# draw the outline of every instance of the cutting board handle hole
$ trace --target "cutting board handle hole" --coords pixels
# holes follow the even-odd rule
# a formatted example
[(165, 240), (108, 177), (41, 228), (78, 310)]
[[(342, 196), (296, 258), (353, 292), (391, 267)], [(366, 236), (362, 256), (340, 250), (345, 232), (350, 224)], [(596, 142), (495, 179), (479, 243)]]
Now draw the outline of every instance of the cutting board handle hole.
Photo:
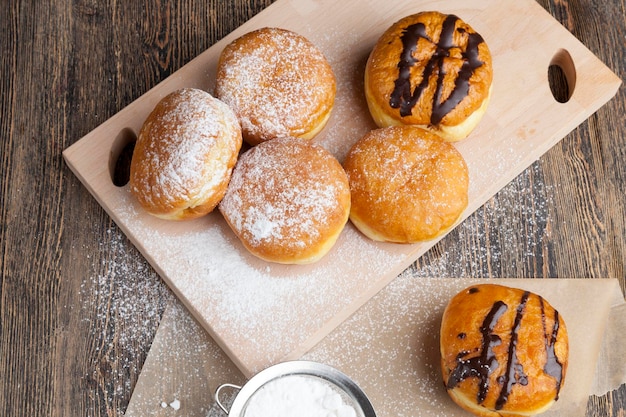
[(130, 166), (137, 136), (131, 128), (123, 128), (118, 134), (111, 148), (109, 164), (109, 168), (111, 179), (114, 185), (118, 187), (123, 187), (129, 182), (130, 176)]
[(568, 102), (572, 96), (576, 85), (576, 69), (571, 56), (568, 51), (564, 49), (560, 49), (553, 57), (548, 68), (548, 79), (552, 95), (558, 103), (564, 103)]

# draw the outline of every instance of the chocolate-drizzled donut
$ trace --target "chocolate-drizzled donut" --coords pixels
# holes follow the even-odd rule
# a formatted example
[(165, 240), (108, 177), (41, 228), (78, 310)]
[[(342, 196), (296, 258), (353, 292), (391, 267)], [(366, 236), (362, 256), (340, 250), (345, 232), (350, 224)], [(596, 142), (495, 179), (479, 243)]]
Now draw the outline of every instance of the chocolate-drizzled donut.
[(485, 40), (458, 16), (436, 12), (422, 12), (404, 18), (393, 24), (380, 38), (370, 54), (365, 71), (365, 93), (371, 115), (379, 127), (407, 124), (416, 125), (429, 128), (448, 141), (457, 141), (467, 137), (481, 119), (486, 110), (490, 95), (492, 79), (492, 59)]
[(562, 317), (544, 298), (531, 292), (494, 284), (483, 284), (469, 287), (452, 298), (443, 315), (440, 336), (441, 362), (444, 384), (451, 398), (463, 408), (479, 416), (488, 417), (506, 416), (510, 417), (534, 415), (546, 411), (558, 398), (565, 378), (569, 353), (568, 334)]

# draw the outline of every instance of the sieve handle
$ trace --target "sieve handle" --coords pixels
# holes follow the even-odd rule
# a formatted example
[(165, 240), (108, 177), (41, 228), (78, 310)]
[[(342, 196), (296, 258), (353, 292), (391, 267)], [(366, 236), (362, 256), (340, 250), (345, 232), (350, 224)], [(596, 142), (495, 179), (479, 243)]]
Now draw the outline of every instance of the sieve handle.
[(225, 406), (222, 403), (220, 399), (220, 394), (222, 390), (226, 388), (230, 388), (237, 391), (241, 390), (241, 386), (236, 385), (226, 383), (228, 384), (223, 384), (218, 387), (215, 392), (215, 400), (217, 404), (221, 409), (223, 411), (228, 415), (230, 410), (227, 410)]

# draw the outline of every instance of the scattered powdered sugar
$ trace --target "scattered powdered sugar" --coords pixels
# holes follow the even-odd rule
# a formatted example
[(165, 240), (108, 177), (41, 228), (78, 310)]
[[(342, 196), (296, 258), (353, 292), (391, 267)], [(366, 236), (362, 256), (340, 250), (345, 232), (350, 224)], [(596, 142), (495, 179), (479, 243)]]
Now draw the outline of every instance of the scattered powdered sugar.
[(177, 411), (180, 409), (181, 405), (180, 401), (177, 399), (176, 399), (168, 404), (166, 401), (161, 402), (161, 408), (165, 408), (170, 407), (175, 410)]
[(352, 405), (347, 403), (343, 396), (327, 382), (316, 377), (300, 375), (288, 375), (270, 381), (264, 385), (252, 395), (246, 407), (245, 412), (246, 417), (334, 417), (357, 417), (356, 412)]
[(179, 410), (181, 406), (180, 400), (176, 399), (170, 403), (169, 404), (170, 407), (175, 410)]
[[(136, 332), (143, 330), (140, 324), (148, 324), (149, 319), (158, 321), (167, 303), (172, 300), (171, 294), (164, 283), (151, 267), (130, 245), (129, 241), (119, 228), (112, 226), (106, 230), (106, 239), (99, 243), (103, 251), (105, 245), (107, 251), (113, 254), (113, 258), (101, 258), (101, 264), (102, 272), (91, 278), (91, 282), (84, 282), (82, 286), (83, 290), (95, 291), (96, 295), (105, 298), (110, 297), (112, 302), (108, 307), (108, 311), (103, 311), (102, 319), (107, 319), (110, 313), (115, 315), (122, 325), (129, 325), (128, 329), (124, 327), (125, 332), (117, 333), (117, 341), (120, 346), (132, 345), (141, 334)], [(134, 323), (130, 321), (138, 311), (145, 316), (146, 323)]]
[[(534, 191), (541, 197), (534, 205), (525, 202), (528, 192), (523, 186), (532, 176), (539, 175), (540, 167), (535, 165), (500, 192), (505, 201), (514, 201), (516, 196), (524, 201), (519, 207), (512, 208), (494, 201), (487, 204), (475, 215), (455, 229), (460, 249), (456, 251), (452, 248), (444, 252), (432, 251), (391, 282), (363, 308), (359, 310), (302, 358), (330, 364), (350, 375), (372, 400), (379, 415), (394, 415), (400, 417), (443, 416), (456, 415), (442, 385), (438, 361), (438, 329), (441, 312), (458, 285), (456, 280), (434, 279), (443, 276), (462, 276), (464, 285), (471, 285), (473, 280), (467, 278), (467, 270), (475, 271), (475, 276), (494, 275), (483, 265), (493, 262), (497, 266), (502, 255), (477, 251), (472, 259), (467, 257), (468, 250), (462, 249), (470, 235), (479, 240), (486, 238), (477, 233), (475, 222), (502, 222), (502, 250), (519, 251), (519, 244), (534, 253), (542, 252), (533, 248), (542, 245), (542, 232), (549, 219), (547, 209), (551, 193), (546, 187)], [(306, 286), (329, 285), (309, 271), (302, 277), (284, 273), (283, 268), (270, 265), (263, 267), (240, 267), (246, 260), (225, 228), (213, 227), (221, 232), (214, 234), (201, 229), (168, 243), (169, 248), (187, 242), (192, 248), (207, 244), (212, 246), (222, 239), (223, 251), (217, 250), (209, 261), (209, 251), (185, 255), (185, 259), (202, 273), (205, 266), (212, 278), (206, 277), (209, 285), (218, 293), (211, 302), (224, 298), (224, 303), (217, 302), (214, 307), (220, 311), (220, 319), (230, 325), (234, 323), (242, 333), (254, 338), (253, 345), (271, 342), (274, 337), (277, 344), (299, 332), (291, 333), (298, 314), (308, 314), (306, 308), (293, 315), (289, 312), (291, 296), (297, 298), (296, 304), (320, 302)], [(379, 258), (380, 264), (373, 267), (383, 271), (386, 256), (380, 247), (376, 255), (365, 240), (349, 250), (338, 246), (339, 258), (351, 255), (350, 250), (362, 251), (369, 265), (371, 255)], [(520, 236), (517, 221), (508, 219), (510, 210), (522, 210), (533, 236)], [(224, 415), (214, 403), (208, 411), (209, 416), (216, 417)], [(349, 242), (358, 241), (351, 227), (344, 231)], [(318, 296), (332, 298), (332, 289), (326, 287)], [(273, 327), (267, 320), (273, 313), (280, 324)], [(185, 250), (171, 254), (177, 259)], [(268, 337), (258, 337), (258, 333), (268, 332)]]
[[(321, 33), (314, 28), (309, 28), (315, 35), (315, 41), (322, 49), (328, 58), (335, 73), (337, 82), (337, 91), (330, 119), (325, 129), (317, 136), (313, 140), (323, 146), (336, 156), (339, 161), (343, 161), (351, 146), (365, 134), (376, 127), (369, 113), (363, 86), (363, 72), (369, 49), (367, 45), (363, 40), (363, 34), (352, 31), (344, 25)], [(336, 42), (339, 35), (342, 42)]]
[(283, 265), (268, 263), (255, 258), (244, 249), (218, 212), (190, 222), (176, 223), (161, 221), (156, 222), (129, 201), (118, 214), (122, 222), (130, 226), (129, 232), (141, 243), (145, 253), (149, 254), (155, 266), (211, 334), (228, 347), (233, 355), (252, 370), (258, 370), (283, 358), (312, 338), (324, 337), (320, 330), (339, 315), (350, 313), (349, 306), (359, 303), (372, 281), (390, 275), (389, 266), (403, 259), (403, 255), (363, 238), (350, 224), (344, 229), (335, 247), (320, 261), (313, 265)]
[[(450, 297), (455, 293), (455, 285), (445, 285), (446, 279), (420, 277), (407, 270), (376, 295), (369, 304), (347, 320), (310, 352), (304, 355), (304, 359), (328, 363), (340, 369), (355, 380), (369, 397), (379, 415), (392, 415), (400, 417), (443, 416), (450, 415), (450, 403), (442, 384), (439, 363), (439, 326), (441, 314)], [(468, 286), (473, 280), (463, 280)]]
[(552, 272), (548, 268), (550, 263), (543, 259), (550, 255), (550, 236), (553, 220), (550, 215), (550, 207), (554, 204), (553, 200), (558, 188), (536, 179), (542, 175), (540, 161), (531, 166), (505, 187), (501, 189), (495, 197), (487, 202), (453, 230), (447, 238), (458, 243), (449, 246), (443, 252), (436, 247), (417, 260), (413, 273), (425, 277), (460, 277), (464, 276), (479, 277), (493, 277), (528, 276), (528, 272), (519, 272), (523, 270), (532, 270), (531, 265), (538, 265), (542, 270), (536, 271), (537, 276), (551, 276)]
[[(364, 238), (348, 223), (334, 248), (318, 263), (312, 266), (288, 266), (268, 263), (255, 258), (244, 249), (217, 212), (202, 219), (186, 223), (154, 222), (129, 200), (118, 214), (167, 280), (206, 327), (230, 349), (231, 353), (254, 371), (279, 360), (299, 347), (331, 321), (341, 317), (374, 283), (391, 274), (390, 265), (396, 265), (405, 258), (395, 244), (377, 244)], [(412, 282), (407, 278), (394, 280), (391, 287), (410, 282), (424, 291), (436, 295), (440, 288), (427, 285), (417, 278), (448, 276), (482, 276), (501, 276), (516, 268), (515, 263), (527, 260), (508, 257), (508, 253), (520, 253), (520, 247), (530, 256), (541, 257), (545, 251), (541, 237), (549, 232), (548, 206), (551, 193), (549, 189), (525, 190), (524, 185), (540, 168), (535, 166), (500, 192), (506, 202), (524, 199), (524, 203), (516, 207), (490, 202), (456, 228), (450, 238), (459, 242), (443, 252), (436, 247), (420, 258), (406, 273), (415, 278)], [(361, 335), (349, 349), (366, 349), (373, 335), (368, 332)], [(480, 242), (498, 228), (497, 243), (486, 251)], [(521, 216), (526, 219), (522, 226), (516, 219)], [(525, 200), (535, 195), (532, 205)], [(519, 234), (520, 226), (526, 231)]]
[[(98, 248), (86, 248), (89, 258), (93, 259), (94, 275), (85, 279), (81, 285), (82, 299), (93, 301), (82, 304), (80, 308), (84, 310), (82, 317), (89, 321), (88, 325), (102, 334), (93, 338), (103, 342), (95, 347), (97, 362), (93, 364), (93, 374), (85, 375), (86, 379), (106, 386), (102, 391), (108, 408), (120, 408), (120, 413), (130, 397), (135, 382), (139, 374), (144, 358), (137, 354), (145, 355), (152, 342), (163, 312), (168, 304), (175, 298), (167, 287), (146, 261), (133, 249), (125, 235), (115, 225), (107, 228)], [(98, 253), (105, 253), (110, 256), (100, 258), (96, 257)]]

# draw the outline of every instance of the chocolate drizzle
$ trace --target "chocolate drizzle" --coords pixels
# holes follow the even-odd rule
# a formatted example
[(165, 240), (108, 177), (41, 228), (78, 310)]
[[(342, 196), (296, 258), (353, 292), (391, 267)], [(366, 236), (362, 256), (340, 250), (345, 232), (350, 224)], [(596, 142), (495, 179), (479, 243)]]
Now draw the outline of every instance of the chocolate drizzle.
[[(501, 344), (503, 340), (493, 331), (498, 321), (509, 307), (502, 301), (496, 301), (485, 317), (479, 329), (482, 335), (482, 343), (477, 356), (469, 357), (470, 351), (464, 350), (457, 355), (455, 368), (451, 371), (446, 384), (446, 389), (452, 389), (464, 380), (471, 377), (478, 378), (477, 404), (482, 404), (486, 398), (490, 385), (489, 378), (500, 365), (492, 349)], [(506, 405), (514, 385), (519, 384), (524, 386), (528, 384), (529, 380), (517, 355), (517, 350), (522, 322), (531, 293), (525, 290), (516, 309), (516, 313), (513, 324), (510, 330), (509, 345), (507, 351), (506, 366), (497, 380), (500, 390), (498, 397), (495, 403), (495, 410), (500, 410)], [(554, 323), (549, 331), (546, 321), (544, 298), (538, 296), (541, 310), (546, 357), (546, 361), (543, 369), (546, 374), (554, 378), (556, 382), (556, 395), (554, 399), (558, 399), (563, 377), (563, 366), (556, 355), (555, 346), (559, 330), (559, 313), (554, 309)], [(477, 292), (470, 289), (469, 294)]]
[(485, 318), (480, 328), (482, 335), (482, 347), (478, 356), (464, 359), (470, 352), (461, 352), (457, 357), (457, 365), (449, 376), (446, 386), (450, 390), (464, 380), (470, 377), (479, 377), (479, 388), (477, 396), (477, 401), (479, 405), (485, 400), (489, 387), (489, 376), (500, 366), (492, 349), (501, 344), (501, 338), (492, 332), (499, 319), (509, 307), (504, 302), (499, 301), (494, 304), (492, 308)]
[[(463, 28), (456, 29), (462, 33), (467, 33), (468, 39), (466, 50), (453, 43), (456, 24), (460, 19), (454, 15), (448, 15), (442, 25), (439, 42), (435, 43), (427, 34), (424, 23), (417, 23), (409, 26), (404, 30), (401, 38), (403, 47), (398, 65), (399, 75), (395, 82), (395, 88), (391, 95), (389, 103), (391, 107), (400, 109), (400, 116), (405, 117), (411, 115), (414, 107), (428, 85), (431, 76), (435, 75), (437, 79), (436, 90), (433, 99), (430, 124), (436, 125), (469, 94), (469, 81), (475, 70), (484, 64), (478, 58), (479, 54), (478, 47), (485, 40), (477, 33), (468, 33)], [(420, 84), (416, 86), (414, 91), (411, 90), (411, 68), (416, 65), (418, 61), (414, 56), (419, 39), (424, 39), (434, 44), (436, 49), (424, 67)], [(445, 76), (444, 62), (450, 55), (450, 49), (460, 49), (463, 62), (456, 79), (454, 89), (445, 100), (442, 96)]]
[(518, 383), (524, 385), (528, 385), (528, 378), (524, 373), (522, 365), (517, 357), (517, 349), (518, 335), (522, 319), (530, 293), (526, 291), (523, 294), (520, 303), (517, 308), (515, 320), (511, 331), (506, 370), (502, 378), (502, 387), (498, 398), (495, 405), (495, 410), (500, 410), (505, 405), (514, 384)]
[(556, 390), (557, 392), (556, 399), (558, 399), (559, 394), (562, 383), (563, 373), (563, 366), (557, 357), (555, 351), (555, 345), (559, 330), (559, 315), (558, 311), (554, 310), (554, 322), (551, 333), (548, 335), (546, 322), (544, 300), (540, 296), (540, 301), (542, 316), (543, 327), (545, 338), (546, 359), (546, 363), (544, 366), (544, 372), (552, 377), (556, 380)]

